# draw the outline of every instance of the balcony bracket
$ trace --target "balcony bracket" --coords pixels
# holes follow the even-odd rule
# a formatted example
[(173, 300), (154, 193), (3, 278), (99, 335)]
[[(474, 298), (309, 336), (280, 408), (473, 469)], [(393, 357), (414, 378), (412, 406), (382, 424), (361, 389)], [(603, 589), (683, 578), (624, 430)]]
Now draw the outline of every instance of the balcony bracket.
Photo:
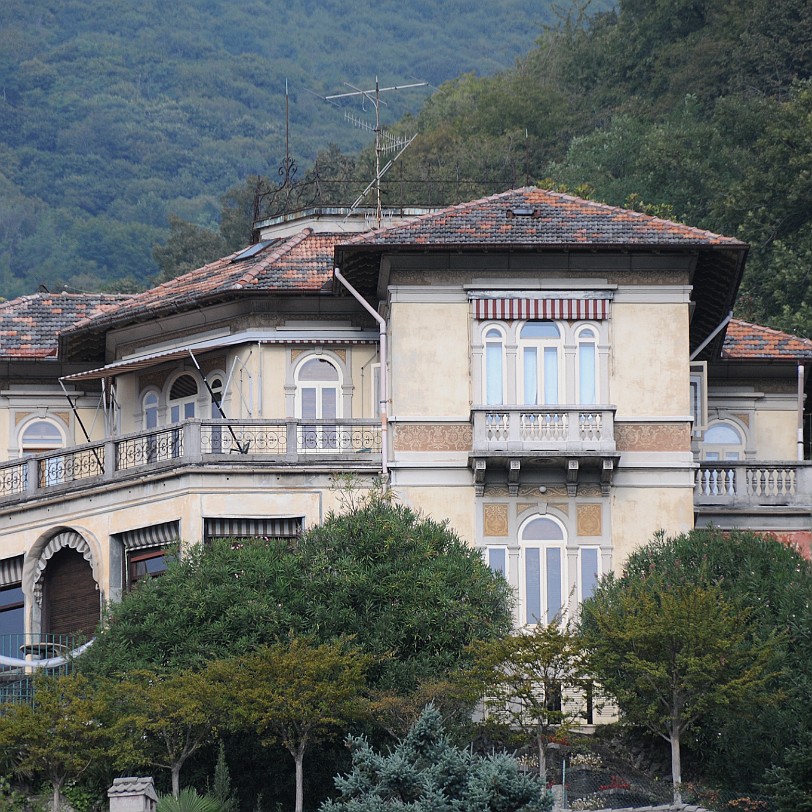
[(576, 459), (568, 459), (566, 476), (567, 480), (566, 486), (567, 486), (568, 497), (574, 497), (577, 495), (577, 491), (579, 472), (579, 461)]
[(519, 482), (521, 467), (521, 459), (510, 459), (508, 470), (508, 487), (510, 496), (518, 496)]
[(604, 458), (602, 463), (601, 476), (601, 492), (603, 496), (609, 496), (611, 487), (614, 468), (614, 460), (611, 458)]
[(484, 495), (485, 483), (486, 461), (485, 459), (476, 459), (474, 462), (475, 488), (476, 495), (480, 497)]

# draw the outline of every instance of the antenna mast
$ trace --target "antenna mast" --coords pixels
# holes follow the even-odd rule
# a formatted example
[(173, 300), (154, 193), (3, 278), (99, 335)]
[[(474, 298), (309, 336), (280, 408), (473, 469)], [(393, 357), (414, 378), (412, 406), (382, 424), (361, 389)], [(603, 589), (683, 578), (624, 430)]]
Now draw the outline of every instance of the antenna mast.
[[(369, 101), (375, 108), (375, 150), (376, 172), (374, 180), (370, 183), (352, 205), (351, 209), (355, 209), (373, 185), (376, 191), (376, 224), (380, 229), (382, 219), (381, 178), (391, 166), (415, 138), (396, 137), (380, 128), (380, 105), (385, 104), (380, 97), (380, 93), (427, 86), (428, 82), (422, 82), (381, 88), (377, 75), (374, 89), (362, 90), (347, 82), (344, 83), (353, 91), (340, 94), (335, 94), (324, 97), (328, 101), (359, 96)], [(348, 113), (344, 117), (353, 125), (366, 130), (372, 129), (368, 124), (359, 118)], [(381, 170), (381, 157), (384, 152), (397, 150), (397, 154)]]

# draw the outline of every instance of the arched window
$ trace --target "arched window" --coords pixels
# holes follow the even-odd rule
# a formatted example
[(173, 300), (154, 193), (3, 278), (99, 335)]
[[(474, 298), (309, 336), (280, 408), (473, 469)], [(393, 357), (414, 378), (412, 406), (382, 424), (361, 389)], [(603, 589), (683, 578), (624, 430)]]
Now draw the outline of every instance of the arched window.
[(21, 452), (28, 454), (44, 453), (53, 450), (63, 448), (65, 444), (64, 436), (58, 426), (49, 421), (40, 419), (28, 423), (23, 430), (20, 444)]
[(504, 401), (504, 336), (501, 330), (495, 327), (491, 327), (486, 330), (484, 338), (484, 365), (485, 405), (502, 405)]
[(598, 402), (597, 381), (597, 333), (593, 327), (585, 327), (578, 332), (577, 339), (577, 364), (578, 368), (577, 381), (578, 390), (577, 395), (577, 402), (581, 405), (593, 405)]
[(564, 609), (566, 593), (565, 587), (566, 581), (565, 533), (560, 523), (547, 515), (530, 519), (520, 530), (520, 541), (523, 578), (520, 585), (523, 607), (521, 620), (527, 625), (546, 624), (560, 619)]
[[(31, 454), (41, 454), (64, 448), (66, 443), (61, 429), (53, 422), (46, 420), (41, 419), (32, 421), (25, 426), (20, 437), (20, 450), (22, 455)], [(46, 487), (59, 484), (65, 482), (65, 471), (64, 456), (50, 456), (45, 460), (40, 462), (39, 477), (41, 486)]]
[(211, 419), (221, 419), (222, 415), (220, 408), (222, 404), (224, 383), (221, 375), (214, 375), (209, 382), (209, 386), (211, 390), (212, 397), (211, 414)]
[(300, 446), (305, 450), (326, 450), (338, 448), (338, 427), (333, 423), (317, 423), (309, 424), (304, 421), (333, 421), (341, 416), (341, 404), (339, 393), (341, 380), (339, 371), (335, 365), (326, 359), (312, 357), (299, 366), (296, 373), (296, 401), (297, 417), (302, 418), (303, 424), (300, 428)]
[(719, 421), (711, 424), (704, 434), (702, 446), (702, 455), (704, 460), (715, 461), (725, 460), (732, 461), (743, 459), (745, 444), (743, 434), (736, 425), (728, 421)]
[(559, 403), (560, 373), (561, 332), (555, 323), (547, 321), (528, 321), (521, 329), (519, 338), (522, 373), (522, 404), (527, 405), (550, 405)]
[(188, 374), (184, 374), (177, 378), (172, 385), (169, 395), (170, 423), (178, 423), (184, 420), (195, 418), (196, 403), (198, 392), (198, 384), (194, 377)]

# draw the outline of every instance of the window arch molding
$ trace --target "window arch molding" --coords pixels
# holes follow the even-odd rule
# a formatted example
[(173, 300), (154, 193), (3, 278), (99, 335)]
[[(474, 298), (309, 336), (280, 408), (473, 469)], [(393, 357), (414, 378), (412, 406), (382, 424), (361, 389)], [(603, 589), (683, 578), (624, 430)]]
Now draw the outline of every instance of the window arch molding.
[(49, 417), (33, 417), (21, 423), (18, 429), (17, 443), (20, 454), (28, 454), (45, 453), (52, 450), (57, 450), (65, 447), (67, 443), (68, 431), (66, 426), (60, 419)]
[(567, 609), (568, 592), (567, 553), (568, 533), (564, 522), (549, 513), (535, 513), (525, 518), (520, 525), (518, 535), (520, 566), (519, 599), (520, 611), (520, 625), (528, 626), (559, 621)]
[(202, 416), (198, 413), (201, 405), (201, 391), (205, 391), (205, 387), (197, 374), (188, 368), (177, 372), (168, 378), (164, 388), (164, 395), (166, 406), (168, 423), (176, 423)]
[(354, 389), (352, 377), (351, 350), (347, 349), (344, 356), (336, 351), (324, 348), (305, 350), (301, 355), (294, 357), (295, 350), (289, 348), (285, 385), (287, 416), (293, 418), (302, 415), (299, 408), (300, 398), (299, 383), (302, 368), (310, 361), (317, 359), (326, 361), (334, 366), (338, 373), (338, 394), (340, 405), (340, 415), (346, 418), (352, 417), (353, 409), (352, 397)]
[(730, 416), (726, 416), (709, 421), (708, 425), (703, 434), (701, 455), (703, 460), (716, 461), (731, 461), (742, 460), (746, 458), (749, 445), (750, 436), (748, 428), (741, 422)]

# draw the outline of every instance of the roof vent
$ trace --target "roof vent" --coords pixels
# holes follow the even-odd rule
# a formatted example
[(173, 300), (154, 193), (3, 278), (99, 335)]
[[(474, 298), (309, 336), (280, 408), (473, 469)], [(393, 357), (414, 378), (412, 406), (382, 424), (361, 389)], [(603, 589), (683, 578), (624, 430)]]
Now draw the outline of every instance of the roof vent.
[(529, 217), (538, 216), (536, 210), (530, 206), (516, 206), (508, 209), (507, 214), (508, 217)]

